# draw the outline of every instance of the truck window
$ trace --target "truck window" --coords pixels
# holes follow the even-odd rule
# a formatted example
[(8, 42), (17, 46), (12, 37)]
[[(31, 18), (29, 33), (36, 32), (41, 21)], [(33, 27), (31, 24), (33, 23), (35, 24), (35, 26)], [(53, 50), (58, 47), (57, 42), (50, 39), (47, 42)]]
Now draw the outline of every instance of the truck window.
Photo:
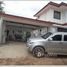
[(62, 35), (54, 35), (56, 36), (52, 37), (53, 41), (61, 41), (62, 39)]
[(49, 37), (52, 33), (50, 32), (46, 33), (45, 35), (41, 36), (41, 37), (45, 39)]
[(64, 41), (67, 41), (67, 35), (64, 35)]

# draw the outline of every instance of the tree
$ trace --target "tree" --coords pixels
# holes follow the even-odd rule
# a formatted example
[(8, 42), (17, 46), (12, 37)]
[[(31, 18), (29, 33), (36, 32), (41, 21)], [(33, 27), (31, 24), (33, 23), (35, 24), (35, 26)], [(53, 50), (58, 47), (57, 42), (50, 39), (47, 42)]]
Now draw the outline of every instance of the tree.
[(4, 4), (3, 1), (0, 1), (0, 14), (1, 12), (4, 13), (3, 9), (5, 8), (1, 5)]

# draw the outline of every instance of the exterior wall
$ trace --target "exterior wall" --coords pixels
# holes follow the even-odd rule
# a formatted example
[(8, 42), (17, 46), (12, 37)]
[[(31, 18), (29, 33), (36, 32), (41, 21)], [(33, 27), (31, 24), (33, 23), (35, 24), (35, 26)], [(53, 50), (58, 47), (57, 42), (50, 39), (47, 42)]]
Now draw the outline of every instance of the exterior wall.
[(57, 27), (49, 27), (48, 30), (48, 32), (53, 32), (51, 33), (57, 32)]
[(45, 13), (40, 16), (38, 16), (40, 17), (36, 19), (41, 20), (46, 20), (46, 13)]
[[(67, 22), (67, 10), (63, 10), (55, 9), (49, 9), (48, 11), (43, 13), (38, 19), (41, 20), (54, 22), (59, 23), (63, 23)], [(54, 10), (62, 12), (61, 13), (61, 19), (60, 20), (56, 19), (53, 18)]]
[(41, 29), (41, 35), (43, 35), (48, 32), (48, 27), (45, 27)]
[[(57, 27), (45, 27), (38, 30), (33, 30), (35, 31), (31, 32), (32, 36), (38, 36), (46, 34), (48, 32), (53, 32), (51, 33), (57, 32)], [(40, 30), (41, 30), (41, 31), (40, 32)]]
[(52, 13), (53, 13), (51, 9), (49, 10), (48, 11), (43, 13), (38, 19), (41, 20), (50, 21), (52, 17)]
[(43, 35), (48, 32), (48, 28), (47, 27), (43, 27), (45, 28), (38, 29), (31, 32), (31, 37), (35, 37), (38, 36)]

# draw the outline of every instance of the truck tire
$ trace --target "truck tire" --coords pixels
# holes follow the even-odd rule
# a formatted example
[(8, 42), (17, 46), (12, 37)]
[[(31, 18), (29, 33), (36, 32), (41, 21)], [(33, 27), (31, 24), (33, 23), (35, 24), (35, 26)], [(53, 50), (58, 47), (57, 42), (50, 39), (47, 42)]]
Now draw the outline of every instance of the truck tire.
[(44, 48), (43, 48), (39, 46), (38, 46), (34, 48), (32, 52), (34, 56), (39, 58), (44, 57), (45, 53), (45, 52)]

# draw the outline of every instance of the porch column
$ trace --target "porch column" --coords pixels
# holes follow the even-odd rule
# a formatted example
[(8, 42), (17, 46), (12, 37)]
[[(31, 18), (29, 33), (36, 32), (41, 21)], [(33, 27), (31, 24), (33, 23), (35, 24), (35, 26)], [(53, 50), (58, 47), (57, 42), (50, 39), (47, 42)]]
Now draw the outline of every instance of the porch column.
[(5, 25), (5, 21), (3, 21), (2, 24), (2, 43), (5, 43), (6, 41), (6, 34), (5, 29), (6, 29)]
[(0, 17), (0, 43), (2, 43), (2, 27), (3, 21), (2, 17)]

